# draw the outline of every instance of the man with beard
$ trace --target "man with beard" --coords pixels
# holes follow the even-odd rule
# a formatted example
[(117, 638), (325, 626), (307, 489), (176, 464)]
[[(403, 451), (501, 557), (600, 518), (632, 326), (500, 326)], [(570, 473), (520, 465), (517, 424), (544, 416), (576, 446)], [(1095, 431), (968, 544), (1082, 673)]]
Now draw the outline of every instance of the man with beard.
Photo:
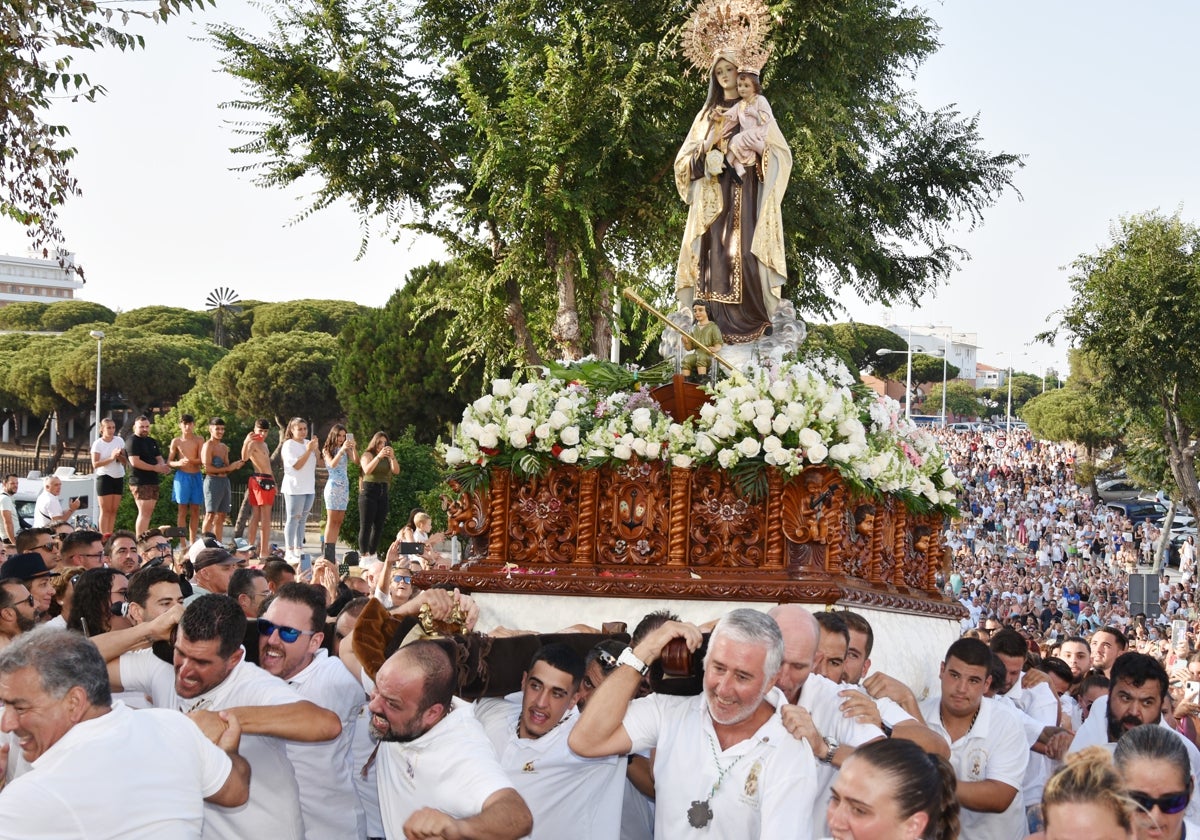
[(457, 678), (455, 666), (446, 650), (433, 641), (418, 641), (400, 648), (379, 668), (369, 706), (371, 734), (382, 743), (378, 753), (378, 782), (383, 821), (388, 837), (486, 836), (498, 840), (517, 840), (530, 833), (533, 823), (530, 811), (498, 763), (483, 728), (474, 717), (470, 706), (453, 696)]
[(141, 533), (149, 529), (154, 509), (158, 499), (160, 476), (171, 473), (172, 469), (163, 457), (158, 442), (150, 436), (150, 418), (141, 414), (134, 422), (134, 434), (127, 447), (129, 463), (131, 468), (129, 483), (137, 510), (135, 533)]
[[(1102, 697), (1095, 700), (1087, 720), (1083, 723), (1071, 744), (1068, 755), (1090, 746), (1103, 746), (1110, 750), (1115, 749), (1116, 743), (1126, 731), (1141, 725), (1161, 725), (1180, 738), (1188, 752), (1194, 779), (1200, 775), (1200, 750), (1188, 739), (1163, 719), (1163, 705), (1167, 698), (1169, 678), (1164, 666), (1157, 659), (1145, 654), (1131, 652), (1120, 655), (1112, 665), (1110, 689), (1107, 698)], [(1200, 798), (1193, 793), (1187, 812), (1187, 819), (1200, 822)]]
[(655, 747), (656, 812), (654, 837), (660, 840), (695, 837), (698, 828), (715, 837), (764, 838), (795, 836), (800, 826), (810, 822), (816, 791), (815, 761), (807, 741), (790, 736), (779, 711), (787, 700), (775, 685), (784, 655), (783, 637), (774, 618), (754, 610), (737, 609), (724, 616), (713, 630), (705, 658), (702, 694), (695, 697), (651, 696), (633, 699), (649, 666), (673, 640), (680, 639), (687, 650), (695, 651), (703, 641), (699, 627), (669, 620), (619, 655), (617, 667), (596, 690), (568, 740), (572, 749), (581, 756), (626, 755)]
[(1125, 652), (1128, 646), (1127, 636), (1114, 627), (1106, 626), (1095, 631), (1090, 639), (1091, 663), (1093, 668), (1101, 671), (1112, 680), (1111, 670), (1116, 659)]
[(18, 635), (31, 631), (36, 625), (37, 614), (34, 605), (34, 599), (21, 580), (9, 579), (0, 582), (0, 649), (7, 647)]
[(487, 698), (476, 701), (475, 714), (491, 740), (504, 770), (534, 815), (533, 840), (552, 840), (569, 837), (579, 840), (616, 840), (621, 834), (622, 803), (625, 785), (625, 762), (618, 756), (584, 759), (570, 750), (567, 740), (579, 718), (575, 708), (585, 668), (584, 659), (566, 644), (552, 643), (537, 650), (522, 678), (522, 692), (503, 698)]

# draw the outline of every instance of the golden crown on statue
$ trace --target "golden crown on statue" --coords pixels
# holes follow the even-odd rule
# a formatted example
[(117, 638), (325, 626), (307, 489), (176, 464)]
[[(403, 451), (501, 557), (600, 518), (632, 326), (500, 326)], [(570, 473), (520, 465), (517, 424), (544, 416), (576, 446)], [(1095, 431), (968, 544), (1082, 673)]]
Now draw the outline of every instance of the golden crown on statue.
[(771, 15), (763, 0), (705, 0), (698, 5), (682, 32), (681, 47), (684, 56), (698, 69), (704, 72), (709, 71), (718, 58), (725, 58), (737, 66), (739, 72), (759, 73), (773, 50), (766, 40), (771, 28)]

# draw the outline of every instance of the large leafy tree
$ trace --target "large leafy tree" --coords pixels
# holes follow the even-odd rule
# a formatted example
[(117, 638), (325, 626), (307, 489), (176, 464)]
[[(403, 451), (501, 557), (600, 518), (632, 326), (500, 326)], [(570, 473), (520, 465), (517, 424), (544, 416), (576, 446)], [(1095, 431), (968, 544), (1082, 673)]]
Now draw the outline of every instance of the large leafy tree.
[(68, 144), (69, 127), (46, 119), (52, 100), (65, 96), (92, 101), (106, 90), (77, 67), (76, 60), (82, 53), (108, 47), (129, 50), (144, 46), (144, 37), (126, 30), (132, 16), (158, 22), (185, 9), (200, 9), (214, 0), (159, 0), (148, 10), (131, 1), (128, 5), (70, 0), (12, 0), (0, 4), (0, 214), (25, 226), (34, 247), (48, 257), (66, 241), (58, 222), (58, 212), (63, 203), (81, 191), (68, 166), (76, 151)]
[(301, 299), (276, 303), (261, 303), (254, 308), (252, 333), (253, 337), (262, 337), (270, 334), (297, 330), (323, 332), (336, 336), (350, 319), (366, 311), (366, 307), (350, 301)]
[(106, 306), (95, 302), (80, 300), (67, 300), (50, 304), (42, 314), (41, 325), (44, 330), (63, 332), (77, 325), (92, 324), (112, 324), (117, 314)]
[[(412, 6), (355, 0), (273, 0), (274, 30), (261, 39), (225, 26), (210, 30), (223, 52), (223, 67), (244, 82), (245, 97), (229, 105), (256, 115), (240, 124), (250, 168), (265, 187), (317, 182), (312, 211), (347, 197), (366, 221), (378, 218), (393, 228), (408, 223), (440, 236), (471, 277), (472, 295), (437, 301), (457, 314), (455, 339), (476, 356), (537, 362), (545, 355), (605, 352), (615, 289), (622, 272), (644, 278), (669, 296), (684, 213), (670, 172), (673, 156), (704, 97), (707, 80), (688, 72), (676, 49), (677, 32), (688, 11), (675, 2), (421, 0)], [(775, 52), (764, 77), (772, 104), (796, 160), (784, 212), (791, 280), (786, 292), (809, 312), (829, 311), (836, 291), (848, 285), (870, 300), (911, 300), (949, 274), (963, 252), (948, 239), (952, 226), (965, 219), (973, 223), (1010, 183), (1018, 158), (983, 151), (976, 121), (946, 109), (926, 111), (903, 84), (937, 45), (929, 17), (888, 0), (786, 0), (775, 5)]]
[(466, 295), (462, 277), (454, 265), (433, 264), (414, 270), (403, 287), (394, 293), (384, 308), (370, 310), (350, 321), (339, 335), (340, 350), (334, 374), (338, 396), (353, 426), (365, 436), (382, 429), (394, 437), (410, 426), (416, 441), (430, 444), (460, 418), (467, 403), (482, 388), (482, 365), (478, 361), (457, 372), (455, 356), (447, 347), (447, 332), (452, 316), (440, 310), (424, 316), (417, 300), (433, 285), (456, 290)]
[(158, 305), (152, 305), (134, 309), (119, 313), (114, 320), (114, 326), (139, 331), (167, 335), (189, 335), (199, 338), (211, 338), (213, 331), (212, 317), (207, 313), (190, 310), (183, 308)]
[(336, 339), (325, 333), (284, 332), (248, 340), (236, 346), (212, 367), (207, 382), (208, 393), (220, 404), (247, 417), (271, 417), (282, 430), (290, 417), (299, 416), (310, 420), (313, 432), (323, 423), (342, 415), (332, 380), (332, 373), (338, 350)]
[[(849, 354), (853, 363), (851, 368), (854, 372), (869, 369), (875, 376), (885, 379), (893, 378), (898, 370), (902, 369), (906, 359), (907, 342), (897, 334), (882, 326), (851, 322), (830, 324), (833, 337)], [(880, 354), (879, 350), (888, 350), (886, 354)]]
[(1132, 417), (1158, 430), (1174, 482), (1193, 515), (1200, 515), (1200, 495), (1196, 469), (1197, 429), (1200, 422), (1200, 229), (1178, 217), (1153, 212), (1122, 218), (1111, 227), (1109, 244), (1074, 260), (1071, 281), (1074, 302), (1061, 312), (1061, 328), (1070, 334), (1092, 362), (1105, 400), (1128, 411)]

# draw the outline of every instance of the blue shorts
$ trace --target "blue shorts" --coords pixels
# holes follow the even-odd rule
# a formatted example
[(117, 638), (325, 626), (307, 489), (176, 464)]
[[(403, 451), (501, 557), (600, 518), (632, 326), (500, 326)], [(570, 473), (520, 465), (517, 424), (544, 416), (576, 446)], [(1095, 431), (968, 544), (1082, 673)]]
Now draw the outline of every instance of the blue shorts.
[(176, 504), (195, 505), (200, 505), (204, 503), (203, 486), (203, 477), (201, 473), (189, 473), (181, 471), (175, 471), (173, 479), (172, 499)]

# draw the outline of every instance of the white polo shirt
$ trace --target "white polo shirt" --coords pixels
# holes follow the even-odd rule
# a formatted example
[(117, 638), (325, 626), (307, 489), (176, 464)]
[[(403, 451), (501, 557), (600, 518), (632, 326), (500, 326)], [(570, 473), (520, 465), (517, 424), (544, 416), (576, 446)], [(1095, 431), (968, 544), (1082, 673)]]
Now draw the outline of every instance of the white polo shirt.
[(198, 727), (178, 713), (152, 709), (135, 712), (118, 701), (107, 714), (77, 724), (32, 763), (32, 769), (9, 784), (0, 797), (0, 837), (4, 840), (62, 840), (73, 837), (94, 840), (192, 840), (200, 836), (205, 816), (204, 798), (218, 792), (229, 777), (233, 764), (228, 756), (205, 737)]
[[(239, 752), (252, 767), (249, 801), (238, 808), (227, 808), (206, 803), (203, 837), (207, 840), (239, 840), (243, 838), (270, 837), (274, 840), (300, 840), (304, 835), (295, 771), (286, 754), (284, 739), (272, 737), (242, 734)], [(218, 711), (241, 706), (272, 706), (300, 702), (303, 698), (290, 686), (243, 659), (217, 687), (194, 698), (179, 698), (174, 692), (174, 668), (153, 655), (121, 661), (121, 678), (124, 688), (149, 694), (155, 707), (187, 712), (195, 710)], [(169, 695), (165, 693), (169, 678)]]
[[(798, 705), (808, 711), (818, 732), (823, 736), (836, 738), (840, 744), (856, 747), (868, 742), (886, 737), (881, 729), (871, 724), (863, 724), (845, 716), (840, 709), (843, 699), (838, 695), (842, 690), (853, 686), (836, 684), (827, 678), (817, 674), (809, 674), (801, 688)], [(826, 816), (827, 806), (831, 797), (831, 787), (839, 769), (831, 764), (818, 762), (816, 769), (817, 793), (812, 812), (812, 837), (824, 837), (827, 833)]]
[(340, 660), (329, 658), (326, 650), (321, 648), (307, 667), (287, 681), (305, 699), (338, 715), (343, 730), (337, 738), (323, 742), (286, 742), (287, 754), (295, 770), (296, 779), (301, 791), (300, 805), (307, 840), (367, 838), (365, 815), (353, 783), (352, 746), (356, 721), (365, 698), (361, 687)]
[[(637, 753), (656, 746), (655, 769), (656, 787), (655, 840), (695, 839), (698, 835), (743, 840), (795, 837), (802, 826), (809, 826), (816, 793), (816, 762), (806, 741), (794, 739), (784, 727), (778, 709), (786, 702), (782, 692), (773, 687), (765, 699), (777, 710), (753, 736), (721, 752), (704, 694), (688, 697), (653, 695), (631, 701), (623, 725), (632, 742), (632, 750)], [(712, 816), (706, 828), (698, 830), (689, 825), (688, 814), (694, 803), (708, 801)], [(724, 770), (718, 790), (711, 792)]]
[(1029, 754), (1028, 744), (1021, 726), (1015, 717), (997, 706), (998, 701), (983, 697), (978, 717), (968, 732), (956, 741), (952, 741), (941, 721), (940, 696), (930, 696), (920, 706), (929, 727), (947, 739), (950, 744), (952, 765), (960, 782), (998, 781), (1013, 787), (1017, 792), (1008, 808), (1003, 813), (987, 813), (961, 808), (962, 837), (972, 840), (1024, 840), (1028, 833), (1024, 805), (1020, 794)]
[[(1027, 690), (1020, 684), (1026, 673), (1022, 672), (1013, 686), (1004, 696), (1015, 708), (1025, 716), (1023, 722), (1026, 732), (1027, 741), (1032, 749), (1045, 727), (1058, 725), (1059, 704), (1047, 682), (1041, 683)], [(1041, 803), (1043, 789), (1052, 769), (1052, 761), (1049, 757), (1031, 751), (1024, 779), (1022, 800), (1026, 807)]]
[(534, 818), (533, 840), (619, 840), (625, 782), (625, 761), (623, 756), (584, 758), (570, 750), (567, 739), (580, 717), (576, 709), (568, 711), (558, 726), (539, 738), (523, 739), (518, 737), (516, 730), (521, 711), (522, 693), (515, 693), (503, 699), (481, 699), (474, 704), (475, 716), (482, 724), (512, 785), (525, 800)]
[(497, 761), (490, 742), (468, 703), (454, 697), (450, 713), (422, 736), (410, 742), (386, 742), (381, 744), (377, 756), (377, 774), (383, 823), (387, 838), (404, 837), (403, 825), (415, 811), (427, 807), (441, 811), (456, 819), (472, 817), (481, 812), (487, 799), (497, 792), (514, 787)]

